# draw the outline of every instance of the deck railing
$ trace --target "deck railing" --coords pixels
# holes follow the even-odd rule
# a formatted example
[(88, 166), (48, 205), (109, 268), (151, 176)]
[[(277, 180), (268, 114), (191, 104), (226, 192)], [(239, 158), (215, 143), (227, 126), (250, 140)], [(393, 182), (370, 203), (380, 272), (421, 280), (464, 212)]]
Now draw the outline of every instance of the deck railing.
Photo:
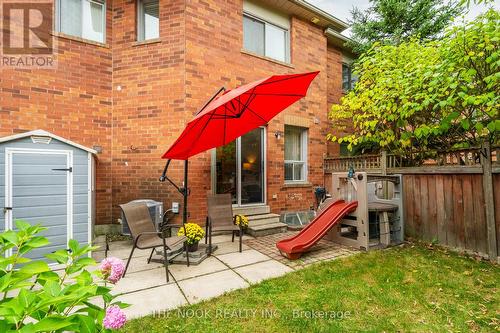
[[(364, 171), (375, 174), (400, 173), (440, 172), (451, 173), (459, 171), (469, 173), (481, 173), (482, 168), (481, 157), (485, 148), (468, 148), (464, 149), (456, 149), (445, 151), (420, 151), (410, 152), (404, 155), (388, 154), (385, 151), (378, 154), (342, 157), (325, 157), (324, 162), (324, 172), (327, 173), (347, 171), (351, 167), (358, 171)], [(500, 147), (496, 146), (491, 149), (491, 162), (494, 174), (500, 172)]]

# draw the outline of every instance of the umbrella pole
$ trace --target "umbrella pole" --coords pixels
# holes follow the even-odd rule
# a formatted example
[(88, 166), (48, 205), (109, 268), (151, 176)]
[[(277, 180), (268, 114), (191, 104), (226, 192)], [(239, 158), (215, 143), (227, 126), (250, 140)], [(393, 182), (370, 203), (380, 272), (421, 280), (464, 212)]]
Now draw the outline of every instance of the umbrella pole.
[[(187, 206), (189, 192), (188, 185), (188, 161), (186, 158), (184, 168), (184, 176), (183, 197), (183, 221), (184, 235), (186, 235), (187, 237), (186, 227), (185, 225), (187, 222), (188, 213)], [(185, 245), (186, 247), (186, 254), (187, 266), (191, 265), (190, 264), (189, 259), (189, 253), (187, 248), (188, 246), (187, 241)]]
[(187, 223), (187, 219), (188, 215), (187, 211), (188, 191), (189, 193), (188, 186), (188, 160), (185, 160), (184, 171), (184, 182), (183, 197), (184, 201), (183, 210), (183, 224)]

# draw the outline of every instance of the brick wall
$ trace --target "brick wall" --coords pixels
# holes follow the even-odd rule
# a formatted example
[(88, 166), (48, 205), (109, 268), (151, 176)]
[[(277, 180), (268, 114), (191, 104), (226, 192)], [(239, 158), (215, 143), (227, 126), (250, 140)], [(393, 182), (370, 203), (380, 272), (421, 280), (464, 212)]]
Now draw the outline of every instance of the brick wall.
[[(19, 71), (2, 69), (0, 80), (0, 136), (36, 129), (44, 129), (89, 147), (96, 145), (103, 147), (97, 163), (97, 224), (115, 223), (119, 217), (118, 205), (140, 197), (163, 201), (168, 208), (172, 201), (182, 202), (182, 197), (167, 183), (158, 182), (165, 161), (160, 159), (161, 154), (171, 145), (197, 110), (222, 85), (231, 88), (273, 74), (297, 73), (311, 71), (322, 71), (312, 84), (307, 97), (288, 109), (269, 124), (267, 130), (267, 198), (273, 212), (304, 210), (314, 204), (313, 186), (323, 185), (322, 159), (328, 148), (324, 139), (330, 128), (327, 118), (328, 106), (339, 99), (341, 80), (341, 52), (328, 47), (322, 29), (307, 21), (291, 17), (291, 65), (282, 64), (242, 52), (242, 1), (197, 0), (193, 1), (175, 0), (160, 2), (160, 39), (144, 43), (136, 43), (136, 2), (128, 0), (108, 1), (106, 45), (96, 45), (59, 36), (59, 67), (55, 70)], [(274, 134), (277, 130), (283, 132), (285, 124), (307, 126), (309, 130), (308, 184), (301, 186), (287, 186), (284, 181), (284, 139), (277, 140)], [(190, 218), (201, 223), (206, 215), (206, 193), (211, 190), (210, 151), (190, 158)], [(180, 184), (183, 174), (183, 162), (173, 161), (168, 174)]]
[[(164, 166), (164, 160), (159, 159), (189, 118), (185, 108), (184, 68), (185, 55), (184, 22), (184, 0), (160, 1), (160, 40), (137, 43), (136, 24), (136, 1), (116, 0), (113, 4), (113, 126), (112, 150), (113, 160), (112, 166), (113, 194), (113, 223), (119, 216), (118, 205), (134, 199), (145, 198), (161, 201), (169, 205), (171, 200), (179, 198), (166, 183), (160, 183), (158, 179)], [(178, 180), (181, 171), (176, 163), (169, 174)]]
[[(328, 95), (327, 93), (328, 105), (329, 105), (328, 110), (329, 111), (332, 104), (339, 103), (341, 98), (343, 94), (342, 85), (342, 52), (336, 48), (328, 45), (327, 56), (327, 60), (328, 66), (327, 70), (328, 74)], [(340, 147), (338, 143), (329, 142), (327, 151), (329, 155), (339, 155), (340, 151)], [(337, 129), (331, 127), (328, 132), (335, 135), (339, 133)]]
[[(186, 106), (188, 114), (193, 114), (214, 92), (219, 86), (234, 87), (273, 74), (297, 73), (317, 70), (322, 71), (312, 84), (307, 97), (277, 116), (267, 127), (267, 198), (272, 211), (276, 213), (285, 211), (304, 210), (314, 204), (313, 185), (323, 185), (322, 161), (326, 148), (325, 137), (328, 129), (327, 120), (327, 42), (322, 30), (310, 23), (296, 18), (291, 19), (291, 51), (292, 67), (250, 55), (241, 51), (243, 43), (242, 26), (242, 1), (192, 1), (186, 8)], [(308, 185), (291, 187), (284, 184), (284, 139), (278, 140), (273, 133), (278, 131), (284, 132), (285, 119), (290, 116), (294, 116), (309, 124), (309, 162)], [(206, 209), (205, 203), (206, 199), (205, 193), (210, 190), (210, 153), (204, 153), (193, 159), (195, 172), (191, 173), (191, 186), (198, 190), (191, 195), (189, 202), (191, 217), (199, 221), (203, 219)]]
[(112, 107), (111, 84), (112, 67), (111, 60), (111, 10), (108, 4), (107, 19), (107, 39), (105, 45), (84, 43), (75, 38), (55, 37), (57, 45), (57, 69), (36, 69), (30, 70), (10, 69), (0, 66), (0, 137), (38, 129), (43, 129), (88, 147), (99, 146), (103, 147), (103, 153), (99, 155), (96, 165), (97, 176), (96, 183), (97, 222), (111, 221), (111, 117)]

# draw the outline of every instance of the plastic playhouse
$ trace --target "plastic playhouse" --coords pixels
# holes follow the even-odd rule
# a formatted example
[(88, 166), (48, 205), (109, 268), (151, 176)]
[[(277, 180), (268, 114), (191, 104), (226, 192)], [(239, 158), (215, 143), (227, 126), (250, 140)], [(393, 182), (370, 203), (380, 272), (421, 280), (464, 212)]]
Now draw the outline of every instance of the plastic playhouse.
[(378, 175), (369, 175), (364, 172), (355, 172), (351, 169), (349, 172), (332, 174), (331, 198), (322, 203), (319, 208), (316, 217), (303, 229), (293, 237), (279, 241), (276, 245), (282, 254), (290, 259), (297, 259), (324, 237), (338, 243), (359, 249), (366, 250), (385, 247), (401, 243), (404, 237), (403, 220), (402, 189), (402, 180), (401, 175), (382, 176)]

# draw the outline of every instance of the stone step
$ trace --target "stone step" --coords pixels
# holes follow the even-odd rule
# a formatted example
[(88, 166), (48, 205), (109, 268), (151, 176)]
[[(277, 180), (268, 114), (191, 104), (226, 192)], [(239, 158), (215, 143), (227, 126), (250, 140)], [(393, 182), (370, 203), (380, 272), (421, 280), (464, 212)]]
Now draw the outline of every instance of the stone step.
[(279, 214), (269, 213), (265, 214), (251, 215), (248, 216), (249, 221), (260, 220), (265, 219), (278, 217), (279, 219), (280, 215)]
[(279, 223), (280, 221), (280, 215), (276, 214), (264, 214), (260, 215), (256, 215), (248, 216), (250, 226), (264, 225), (267, 224)]
[(247, 216), (257, 215), (266, 214), (270, 213), (270, 207), (266, 205), (259, 205), (259, 206), (239, 207), (237, 207), (233, 208), (233, 213), (234, 215), (239, 214)]
[(254, 226), (249, 226), (247, 230), (247, 233), (254, 237), (258, 237), (263, 236), (279, 233), (282, 233), (287, 231), (287, 225), (283, 223), (273, 223), (269, 224), (266, 224)]

